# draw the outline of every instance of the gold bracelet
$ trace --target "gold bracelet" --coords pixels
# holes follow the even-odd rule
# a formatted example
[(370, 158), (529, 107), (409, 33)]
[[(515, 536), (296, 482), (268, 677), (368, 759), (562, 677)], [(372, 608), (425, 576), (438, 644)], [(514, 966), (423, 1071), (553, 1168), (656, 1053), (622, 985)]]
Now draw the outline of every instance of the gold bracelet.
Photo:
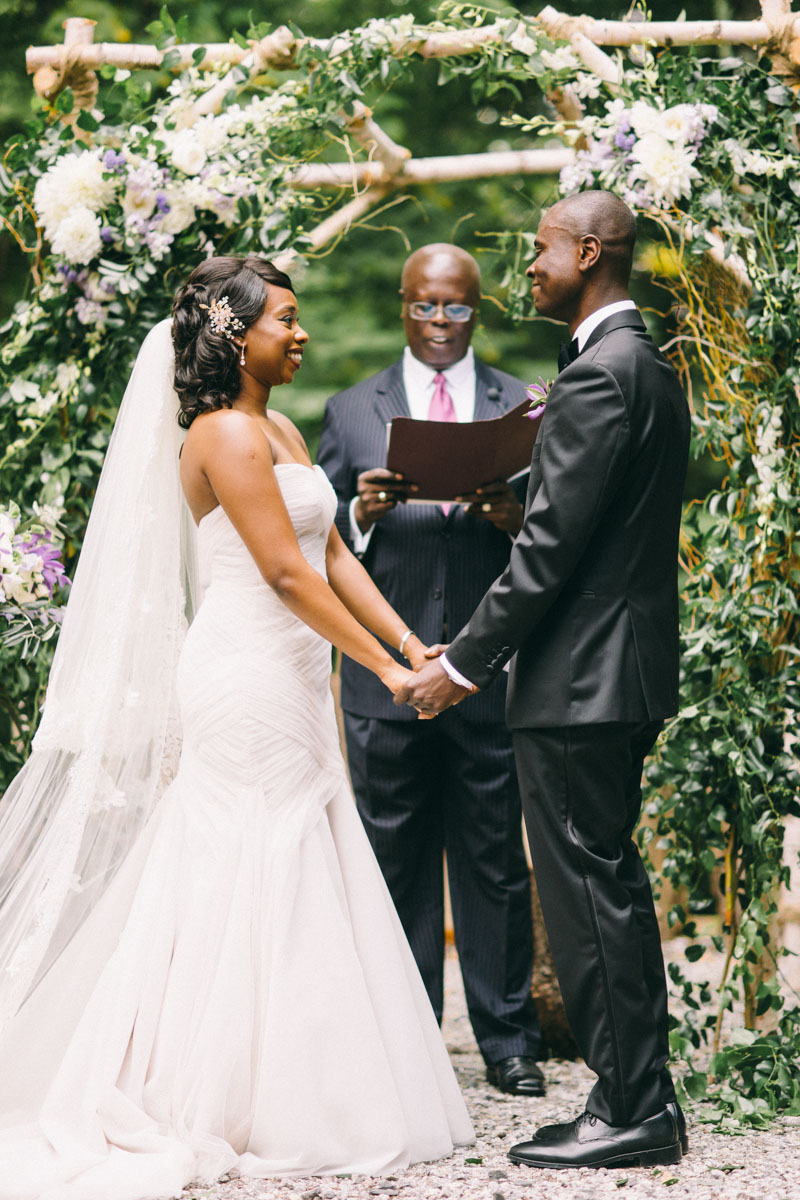
[(410, 636), (414, 636), (414, 631), (407, 628), (400, 641), (398, 649), (400, 654), (406, 657), (404, 650), (405, 645)]

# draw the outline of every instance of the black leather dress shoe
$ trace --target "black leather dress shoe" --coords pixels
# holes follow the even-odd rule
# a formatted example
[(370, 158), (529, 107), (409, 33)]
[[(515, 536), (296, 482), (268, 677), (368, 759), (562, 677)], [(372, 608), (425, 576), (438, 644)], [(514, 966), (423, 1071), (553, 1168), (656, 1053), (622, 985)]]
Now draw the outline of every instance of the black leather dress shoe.
[(545, 1077), (534, 1059), (527, 1056), (510, 1056), (488, 1067), (486, 1074), (489, 1082), (504, 1092), (529, 1096), (543, 1096), (545, 1092)]
[(513, 1146), (507, 1154), (511, 1161), (528, 1166), (553, 1169), (568, 1168), (639, 1166), (645, 1167), (678, 1163), (682, 1155), (675, 1119), (666, 1109), (636, 1125), (617, 1127), (606, 1124), (588, 1111), (571, 1123), (543, 1127), (536, 1132), (532, 1140)]
[(688, 1154), (689, 1148), (689, 1142), (685, 1117), (682, 1109), (676, 1100), (671, 1102), (667, 1103), (666, 1108), (672, 1115), (675, 1121), (679, 1137), (682, 1155)]

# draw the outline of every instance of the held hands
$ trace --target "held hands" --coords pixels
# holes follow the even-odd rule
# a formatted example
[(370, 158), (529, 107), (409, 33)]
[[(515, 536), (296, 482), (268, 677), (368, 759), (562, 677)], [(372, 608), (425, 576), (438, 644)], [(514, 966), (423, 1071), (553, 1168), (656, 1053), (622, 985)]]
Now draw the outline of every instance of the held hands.
[(402, 475), (392, 472), (385, 468), (374, 468), (359, 475), (357, 481), (357, 500), (354, 511), (356, 521), (362, 533), (366, 533), (374, 523), (387, 515), (398, 503), (402, 503), (418, 490), (417, 485), (407, 482)]
[(519, 533), (523, 522), (523, 508), (510, 484), (505, 481), (494, 481), (481, 486), (473, 493), (456, 497), (456, 501), (467, 505), (466, 511), (474, 517), (491, 522), (497, 529), (515, 536)]
[(461, 701), (471, 692), (452, 681), (438, 660), (438, 656), (445, 650), (446, 646), (433, 646), (427, 652), (428, 662), (408, 678), (404, 682), (394, 693), (394, 704), (399, 706), (405, 703), (418, 710), (421, 717), (431, 717), (437, 715), (445, 709)]

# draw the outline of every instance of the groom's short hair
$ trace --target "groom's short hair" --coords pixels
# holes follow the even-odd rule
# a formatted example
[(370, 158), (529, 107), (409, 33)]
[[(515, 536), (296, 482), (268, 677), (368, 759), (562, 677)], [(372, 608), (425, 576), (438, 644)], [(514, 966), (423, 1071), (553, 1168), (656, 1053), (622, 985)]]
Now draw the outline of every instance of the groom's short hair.
[(558, 210), (558, 217), (577, 239), (592, 233), (602, 244), (602, 262), (618, 282), (627, 284), (632, 270), (633, 256), (637, 233), (635, 214), (615, 193), (597, 189), (575, 193), (559, 201), (550, 211)]

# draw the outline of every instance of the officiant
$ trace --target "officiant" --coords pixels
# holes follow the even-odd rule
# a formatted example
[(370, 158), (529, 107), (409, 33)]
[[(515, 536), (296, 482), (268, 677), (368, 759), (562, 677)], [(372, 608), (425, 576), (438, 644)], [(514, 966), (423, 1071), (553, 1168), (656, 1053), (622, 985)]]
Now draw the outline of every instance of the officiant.
[[(439, 1021), (442, 1017), (444, 952), (444, 851), (456, 942), (471, 1023), (492, 1084), (509, 1093), (544, 1095), (544, 1077), (538, 1065), (540, 1030), (530, 990), (533, 955), (529, 875), (522, 842), (520, 802), (511, 738), (504, 721), (506, 677), (431, 721), (420, 721), (410, 708), (398, 708), (376, 678), (346, 657), (342, 665), (342, 700), (349, 766), (359, 812), (385, 877)], [(401, 277), (402, 317), (407, 344), (401, 360), (328, 400), (318, 459), (338, 494), (337, 527), (389, 601), (426, 644), (447, 643), (461, 629), (488, 587), (506, 569), (513, 538), (521, 527), (527, 475), (515, 485), (493, 479), (458, 503), (410, 504), (414, 486), (386, 469), (387, 424), (397, 417), (466, 422), (498, 417), (526, 399), (523, 382), (476, 359), (471, 346), (481, 293), (479, 268), (473, 257), (455, 245), (436, 243), (420, 247), (406, 260)]]

